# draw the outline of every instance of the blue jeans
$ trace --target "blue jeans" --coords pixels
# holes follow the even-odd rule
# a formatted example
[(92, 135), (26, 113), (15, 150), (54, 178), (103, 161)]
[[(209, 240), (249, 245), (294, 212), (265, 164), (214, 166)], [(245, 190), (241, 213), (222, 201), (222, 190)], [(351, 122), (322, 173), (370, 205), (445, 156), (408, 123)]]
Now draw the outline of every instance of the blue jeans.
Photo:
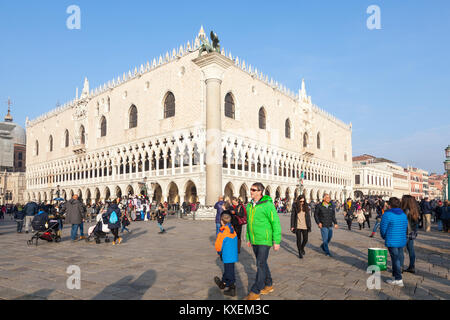
[(163, 226), (161, 225), (163, 224), (158, 223), (158, 226), (160, 229), (162, 233), (164, 230)]
[(22, 231), (23, 226), (24, 222), (22, 219), (21, 221), (17, 221), (17, 232), (21, 233)]
[(126, 226), (122, 224), (121, 234), (122, 233), (123, 233), (125, 229), (127, 232), (131, 232), (130, 231)]
[(272, 286), (273, 283), (269, 267), (267, 262), (269, 254), (271, 247), (262, 245), (253, 245), (253, 251), (255, 255), (256, 259), (257, 272), (256, 277), (256, 281), (253, 285), (251, 289), (252, 293), (260, 294), (260, 291), (267, 286)]
[(80, 236), (84, 236), (83, 227), (83, 223), (79, 224), (72, 224), (71, 235), (71, 240), (76, 240), (77, 236), (78, 228), (80, 228)]
[(377, 219), (373, 230), (373, 233), (376, 233), (381, 223), (382, 222)]
[(396, 281), (398, 280), (402, 280), (402, 264), (404, 260), (403, 248), (396, 248), (390, 247), (392, 248), (388, 248), (391, 258), (392, 262), (393, 276)]
[[(409, 264), (409, 268), (414, 269), (415, 267), (415, 258), (416, 260), (415, 253), (414, 244), (414, 240), (412, 240), (408, 239), (406, 247), (408, 251), (409, 255), (410, 262)], [(402, 267), (403, 265), (403, 260), (402, 262)]]
[(438, 226), (438, 231), (443, 231), (443, 223), (441, 219), (439, 219), (437, 220)]
[(330, 255), (330, 253), (328, 245), (330, 242), (332, 238), (333, 234), (333, 229), (332, 227), (326, 228), (327, 227), (322, 227), (320, 231), (321, 231), (321, 234), (323, 242), (322, 247), (326, 254), (329, 255)]
[(226, 285), (228, 287), (235, 284), (235, 264), (233, 263), (224, 263), (224, 271), (223, 275), (222, 280)]
[(220, 231), (221, 225), (221, 223), (216, 223), (216, 237)]

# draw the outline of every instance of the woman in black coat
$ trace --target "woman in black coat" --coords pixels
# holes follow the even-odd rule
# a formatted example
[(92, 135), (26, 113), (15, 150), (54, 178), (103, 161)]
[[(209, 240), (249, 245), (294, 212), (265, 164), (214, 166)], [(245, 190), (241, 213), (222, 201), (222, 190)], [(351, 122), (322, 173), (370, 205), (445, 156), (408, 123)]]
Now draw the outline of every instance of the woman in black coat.
[(302, 259), (305, 254), (304, 250), (306, 245), (308, 241), (308, 235), (311, 231), (311, 216), (310, 209), (307, 203), (304, 195), (300, 195), (296, 200), (293, 205), (291, 217), (291, 231), (296, 234), (297, 240), (297, 245), (299, 253), (299, 258)]
[(246, 220), (246, 215), (244, 207), (239, 201), (236, 197), (232, 197), (232, 208), (230, 209), (232, 214), (232, 219), (231, 223), (237, 234), (238, 240), (238, 253), (240, 253), (241, 245), (242, 224), (241, 224), (239, 220), (244, 221), (242, 220)]

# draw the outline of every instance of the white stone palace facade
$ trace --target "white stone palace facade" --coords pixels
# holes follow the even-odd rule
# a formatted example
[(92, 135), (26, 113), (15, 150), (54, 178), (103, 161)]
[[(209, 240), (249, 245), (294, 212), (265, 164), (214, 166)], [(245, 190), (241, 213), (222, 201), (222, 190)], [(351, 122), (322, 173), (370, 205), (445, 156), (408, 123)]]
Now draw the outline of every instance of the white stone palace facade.
[[(249, 198), (251, 185), (255, 182), (262, 182), (271, 196), (292, 199), (302, 191), (308, 199), (321, 199), (324, 193), (329, 193), (333, 199), (342, 200), (352, 193), (352, 127), (312, 104), (303, 81), (299, 93), (294, 93), (245, 62), (226, 51), (199, 54), (200, 41), (207, 38), (202, 28), (195, 40), (120, 76), (94, 90), (90, 90), (87, 78), (80, 96), (63, 106), (32, 121), (27, 121), (27, 185), (26, 198), (41, 201), (53, 199), (57, 194), (66, 199), (77, 193), (86, 201), (105, 200), (118, 196), (141, 193), (145, 185), (150, 196), (158, 201), (185, 202), (199, 201), (203, 205), (213, 205), (220, 194)], [(305, 177), (300, 187), (301, 172)]]

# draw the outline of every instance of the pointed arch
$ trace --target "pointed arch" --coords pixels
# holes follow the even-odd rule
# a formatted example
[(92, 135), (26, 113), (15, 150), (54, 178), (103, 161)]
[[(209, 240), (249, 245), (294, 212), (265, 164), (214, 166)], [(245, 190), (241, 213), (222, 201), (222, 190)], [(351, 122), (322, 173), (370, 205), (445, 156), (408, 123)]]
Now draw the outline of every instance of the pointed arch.
[(225, 116), (232, 119), (235, 119), (235, 104), (233, 96), (231, 92), (228, 92), (225, 98)]
[(266, 130), (266, 126), (267, 114), (264, 108), (265, 107), (261, 107), (259, 111), (259, 129), (261, 129)]
[(100, 137), (105, 137), (107, 134), (107, 121), (105, 116), (102, 116), (100, 123)]
[(66, 148), (69, 147), (69, 141), (70, 135), (69, 137), (69, 132), (66, 128), (64, 135), (64, 145)]
[(128, 112), (129, 118), (129, 129), (134, 128), (136, 128), (138, 123), (138, 111), (136, 106), (134, 105), (132, 105), (129, 110), (129, 114)]
[(53, 152), (53, 137), (51, 134), (49, 137), (49, 152)]
[(285, 136), (287, 139), (291, 139), (291, 124), (290, 119), (286, 119), (285, 126)]
[(164, 117), (165, 119), (170, 118), (175, 116), (175, 97), (173, 93), (169, 91), (166, 95), (164, 101)]

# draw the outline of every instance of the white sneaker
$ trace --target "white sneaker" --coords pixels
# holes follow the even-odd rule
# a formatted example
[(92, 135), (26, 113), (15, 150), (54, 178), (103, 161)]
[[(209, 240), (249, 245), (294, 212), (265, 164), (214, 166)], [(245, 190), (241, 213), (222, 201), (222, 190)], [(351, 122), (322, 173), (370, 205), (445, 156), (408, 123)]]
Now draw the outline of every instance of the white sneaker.
[(397, 280), (390, 279), (386, 280), (386, 283), (393, 285), (399, 286), (400, 287), (404, 287), (404, 285), (403, 280)]

